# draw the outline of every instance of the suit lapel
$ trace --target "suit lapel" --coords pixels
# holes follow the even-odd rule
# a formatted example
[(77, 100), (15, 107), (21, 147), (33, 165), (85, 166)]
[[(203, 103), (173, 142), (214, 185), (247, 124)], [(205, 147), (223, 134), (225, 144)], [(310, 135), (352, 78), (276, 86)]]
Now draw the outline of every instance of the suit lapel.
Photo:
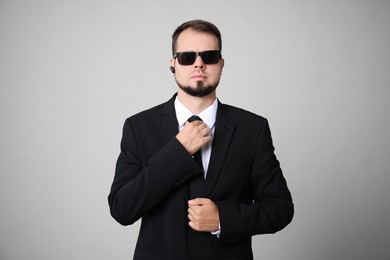
[(163, 140), (163, 143), (166, 143), (174, 137), (178, 132), (178, 123), (174, 107), (174, 101), (176, 97), (176, 93), (171, 99), (161, 106), (161, 109), (157, 112), (161, 115), (160, 120), (160, 128), (161, 140)]
[(219, 103), (217, 114), (214, 136), (209, 166), (205, 183), (204, 192), (204, 197), (209, 197), (220, 174), (226, 155), (228, 151), (229, 147), (236, 125), (234, 122), (233, 117), (226, 108), (223, 104)]

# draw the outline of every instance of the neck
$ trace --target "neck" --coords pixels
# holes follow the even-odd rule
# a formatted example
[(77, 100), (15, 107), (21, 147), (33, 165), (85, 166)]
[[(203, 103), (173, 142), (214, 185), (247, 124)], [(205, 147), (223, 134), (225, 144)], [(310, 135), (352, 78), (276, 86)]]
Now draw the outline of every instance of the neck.
[(203, 97), (195, 97), (188, 94), (179, 88), (178, 91), (178, 98), (181, 103), (191, 111), (194, 115), (198, 115), (204, 110), (211, 105), (212, 105), (216, 98), (216, 92), (214, 91), (208, 95)]

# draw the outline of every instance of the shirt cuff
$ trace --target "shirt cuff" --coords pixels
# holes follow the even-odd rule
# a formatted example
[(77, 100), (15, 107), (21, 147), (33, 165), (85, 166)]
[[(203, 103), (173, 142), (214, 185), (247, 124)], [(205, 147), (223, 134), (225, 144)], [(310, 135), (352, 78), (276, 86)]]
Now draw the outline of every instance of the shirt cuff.
[(217, 236), (219, 238), (221, 232), (221, 228), (219, 223), (219, 229), (216, 231), (211, 232), (211, 234)]

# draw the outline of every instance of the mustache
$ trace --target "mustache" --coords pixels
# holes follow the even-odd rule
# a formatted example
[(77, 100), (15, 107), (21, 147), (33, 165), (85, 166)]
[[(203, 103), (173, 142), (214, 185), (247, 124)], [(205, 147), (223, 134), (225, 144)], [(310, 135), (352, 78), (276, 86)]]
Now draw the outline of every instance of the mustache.
[(208, 77), (209, 75), (209, 74), (205, 72), (200, 70), (196, 70), (196, 71), (191, 72), (189, 76), (191, 77), (198, 76), (203, 76)]

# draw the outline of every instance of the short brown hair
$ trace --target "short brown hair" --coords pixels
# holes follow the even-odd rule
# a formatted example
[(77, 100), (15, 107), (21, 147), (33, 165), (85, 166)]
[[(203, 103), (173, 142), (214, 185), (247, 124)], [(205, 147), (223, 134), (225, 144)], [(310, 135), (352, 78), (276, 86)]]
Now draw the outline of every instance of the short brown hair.
[(191, 29), (200, 32), (208, 33), (216, 36), (218, 40), (219, 44), (219, 49), (221, 52), (222, 48), (222, 43), (221, 34), (218, 28), (213, 24), (207, 21), (201, 20), (193, 20), (186, 22), (179, 26), (174, 32), (172, 36), (172, 52), (173, 56), (175, 55), (177, 46), (177, 41), (179, 36), (183, 31), (187, 29)]

